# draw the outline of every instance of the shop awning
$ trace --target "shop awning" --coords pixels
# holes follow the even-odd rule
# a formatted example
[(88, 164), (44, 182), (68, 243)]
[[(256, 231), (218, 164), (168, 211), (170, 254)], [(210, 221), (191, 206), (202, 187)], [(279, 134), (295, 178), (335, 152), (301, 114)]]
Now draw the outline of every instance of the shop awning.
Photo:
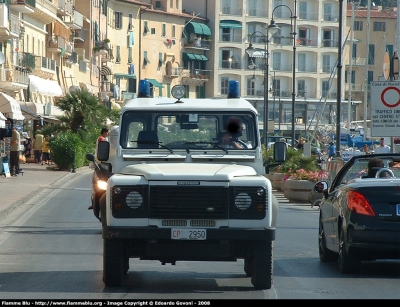
[(189, 34), (192, 33), (200, 35), (204, 34), (203, 33), (203, 29), (200, 23), (194, 22), (190, 22), (186, 25), (186, 29)]
[(65, 114), (65, 112), (57, 106), (53, 105), (49, 103), (46, 103), (44, 110), (44, 115), (49, 116), (54, 116), (52, 117), (60, 116), (64, 116)]
[(192, 53), (190, 53), (184, 52), (183, 55), (183, 59), (187, 61), (190, 60), (188, 61), (192, 60), (196, 60), (196, 56)]
[(201, 23), (200, 24), (200, 25), (203, 31), (203, 35), (210, 36), (211, 34), (211, 30), (208, 26), (208, 25)]
[(12, 119), (17, 120), (24, 120), (25, 118), (22, 114), (20, 106), (18, 102), (12, 97), (4, 93), (0, 93), (0, 112), (1, 112), (6, 116)]
[(193, 22), (189, 22), (186, 26), (186, 30), (188, 34), (192, 33), (200, 35), (204, 35), (209, 36), (211, 35), (211, 30), (208, 25), (201, 23)]
[(136, 75), (132, 74), (116, 73), (115, 72), (115, 76), (116, 78), (125, 79), (129, 79), (131, 78), (136, 79)]
[(29, 87), (30, 92), (33, 92), (45, 95), (52, 96), (61, 96), (63, 95), (63, 91), (59, 84), (55, 81), (41, 78), (33, 75), (29, 75), (30, 84)]
[(147, 79), (145, 80), (148, 80), (152, 85), (160, 88), (164, 88), (164, 87), (161, 83), (154, 79), (145, 78)]
[(209, 59), (204, 55), (200, 55), (201, 60), (204, 61), (208, 61)]
[(220, 23), (220, 27), (223, 28), (234, 28), (241, 29), (242, 27), (241, 23), (239, 21), (231, 20), (221, 20)]
[(19, 101), (19, 104), (22, 112), (26, 119), (36, 119), (40, 118), (40, 116), (44, 114), (44, 104), (36, 103), (28, 101), (28, 102), (23, 101)]
[(6, 119), (6, 118), (0, 111), (0, 120), (1, 120), (5, 121)]

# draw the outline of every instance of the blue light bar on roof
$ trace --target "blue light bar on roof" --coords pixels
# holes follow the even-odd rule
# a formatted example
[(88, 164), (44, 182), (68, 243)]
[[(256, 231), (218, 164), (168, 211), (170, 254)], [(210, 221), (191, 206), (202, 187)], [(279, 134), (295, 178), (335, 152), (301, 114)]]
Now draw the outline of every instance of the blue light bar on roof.
[(150, 96), (150, 82), (147, 80), (141, 80), (140, 79), (139, 84), (138, 98), (149, 98)]
[(229, 80), (228, 87), (228, 94), (227, 98), (240, 98), (240, 91), (239, 82), (235, 80)]

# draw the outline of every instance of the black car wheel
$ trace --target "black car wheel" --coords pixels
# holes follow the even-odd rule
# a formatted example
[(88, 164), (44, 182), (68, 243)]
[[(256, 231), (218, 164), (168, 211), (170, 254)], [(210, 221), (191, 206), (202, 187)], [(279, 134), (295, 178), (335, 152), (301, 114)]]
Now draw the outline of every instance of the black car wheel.
[(347, 241), (346, 233), (342, 227), (340, 235), (339, 248), (339, 267), (341, 272), (344, 273), (354, 273), (358, 272), (361, 265), (361, 261), (354, 250), (349, 247)]
[(253, 286), (257, 289), (269, 289), (272, 287), (273, 277), (273, 241), (262, 241), (260, 242), (255, 242), (253, 248), (253, 255), (254, 253), (253, 262), (253, 266), (251, 276), (251, 282)]
[(122, 279), (124, 267), (124, 244), (122, 240), (118, 239), (103, 239), (103, 280), (106, 286), (120, 286), (122, 282)]
[(338, 255), (327, 248), (326, 243), (325, 232), (324, 234), (323, 224), (321, 220), (321, 216), (320, 214), (319, 225), (318, 245), (319, 247), (319, 257), (321, 262), (334, 262), (338, 260)]

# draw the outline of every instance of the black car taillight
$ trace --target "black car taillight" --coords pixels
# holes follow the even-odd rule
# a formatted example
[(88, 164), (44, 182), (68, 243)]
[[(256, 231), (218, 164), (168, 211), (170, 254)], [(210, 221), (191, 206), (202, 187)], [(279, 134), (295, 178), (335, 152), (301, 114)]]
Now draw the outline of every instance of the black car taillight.
[(367, 200), (361, 193), (354, 191), (349, 191), (347, 195), (347, 205), (350, 210), (351, 211), (359, 214), (371, 216), (376, 216), (375, 212), (374, 211)]

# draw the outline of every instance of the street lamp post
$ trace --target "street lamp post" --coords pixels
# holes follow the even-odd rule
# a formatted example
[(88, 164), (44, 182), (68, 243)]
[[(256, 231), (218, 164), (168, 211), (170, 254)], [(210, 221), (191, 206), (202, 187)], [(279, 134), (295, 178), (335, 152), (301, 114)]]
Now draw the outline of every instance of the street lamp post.
[[(275, 82), (276, 84), (275, 77), (275, 71), (273, 71), (273, 76), (272, 86), (270, 90), (268, 91), (271, 92), (273, 95), (273, 106), (272, 110), (273, 108), (272, 119), (275, 124), (275, 90), (276, 86)], [(272, 74), (270, 74), (271, 75), (272, 77)]]
[[(264, 62), (263, 66), (264, 80), (263, 84), (264, 104), (264, 113), (263, 132), (264, 130), (263, 137), (263, 142), (265, 146), (267, 146), (268, 140), (267, 134), (268, 132), (268, 122), (269, 118), (268, 113), (269, 113), (268, 108), (269, 101), (268, 100), (268, 76), (269, 64), (268, 60), (269, 54), (268, 46), (269, 40), (269, 36), (268, 38), (269, 32), (267, 27), (267, 35), (262, 32), (258, 31), (253, 32), (250, 36), (249, 41), (249, 46), (246, 51), (250, 58), (254, 58), (256, 55), (260, 54), (263, 58)], [(264, 49), (254, 48), (252, 42), (252, 37), (258, 34), (263, 38), (264, 44)], [(272, 35), (276, 31), (271, 31)]]
[(296, 12), (297, 2), (298, 1), (294, 0), (294, 13), (289, 6), (281, 4), (275, 7), (272, 12), (271, 22), (268, 28), (269, 31), (274, 30), (276, 31), (280, 29), (276, 24), (274, 20), (274, 14), (275, 10), (279, 7), (284, 7), (288, 8), (290, 12), (291, 26), (291, 33), (290, 33), (293, 37), (293, 43), (292, 78), (292, 119), (291, 117), (292, 125), (291, 133), (292, 141), (292, 145), (295, 146), (295, 101), (296, 97), (295, 88), (296, 83), (295, 78), (296, 55), (296, 18), (297, 20)]

